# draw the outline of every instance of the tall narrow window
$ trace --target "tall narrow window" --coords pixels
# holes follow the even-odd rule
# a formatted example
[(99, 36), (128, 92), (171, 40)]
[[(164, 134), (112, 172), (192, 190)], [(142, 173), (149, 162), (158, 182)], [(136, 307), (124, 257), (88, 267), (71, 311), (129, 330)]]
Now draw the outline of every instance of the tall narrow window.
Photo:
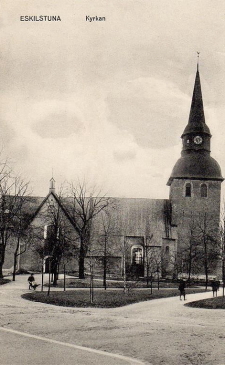
[(208, 194), (207, 189), (207, 185), (206, 184), (202, 184), (201, 187), (201, 197), (207, 197), (207, 192)]
[(189, 183), (187, 183), (185, 187), (185, 196), (187, 197), (191, 197), (191, 184)]
[(141, 247), (135, 246), (133, 247), (132, 248), (132, 263), (138, 265), (143, 263), (143, 248)]

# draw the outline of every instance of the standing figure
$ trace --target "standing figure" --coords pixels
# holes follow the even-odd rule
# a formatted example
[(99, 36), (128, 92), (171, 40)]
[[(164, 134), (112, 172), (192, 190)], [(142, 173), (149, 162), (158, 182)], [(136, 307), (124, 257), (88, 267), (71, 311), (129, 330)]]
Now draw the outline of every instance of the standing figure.
[(29, 287), (29, 291), (32, 287), (33, 289), (33, 285), (35, 281), (35, 279), (33, 275), (33, 272), (28, 278)]
[(213, 293), (213, 297), (216, 296), (217, 297), (218, 284), (215, 280), (214, 278), (211, 283), (211, 285)]
[(182, 297), (183, 295), (185, 301), (185, 295), (186, 295), (185, 291), (185, 287), (186, 285), (184, 280), (181, 280), (179, 286), (179, 288), (178, 288), (180, 292), (180, 300), (182, 300), (181, 296)]

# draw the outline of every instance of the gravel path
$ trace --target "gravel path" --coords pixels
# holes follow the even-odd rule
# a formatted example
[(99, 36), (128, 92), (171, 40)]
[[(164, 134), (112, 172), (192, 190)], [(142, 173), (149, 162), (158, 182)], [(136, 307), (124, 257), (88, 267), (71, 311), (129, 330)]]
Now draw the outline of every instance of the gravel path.
[[(134, 304), (124, 307), (109, 309), (91, 308), (87, 309), (81, 308), (65, 308), (27, 301), (21, 298), (21, 294), (27, 292), (27, 276), (18, 276), (15, 281), (0, 287), (0, 326), (55, 340), (106, 351), (139, 359), (154, 365), (162, 364), (169, 365), (201, 365), (225, 365), (225, 348), (224, 344), (225, 334), (224, 330), (225, 318), (225, 312), (221, 310), (202, 309), (186, 307), (179, 297), (160, 299)], [(212, 292), (193, 294), (188, 296), (186, 302), (212, 297)], [(37, 282), (41, 281), (36, 277)]]

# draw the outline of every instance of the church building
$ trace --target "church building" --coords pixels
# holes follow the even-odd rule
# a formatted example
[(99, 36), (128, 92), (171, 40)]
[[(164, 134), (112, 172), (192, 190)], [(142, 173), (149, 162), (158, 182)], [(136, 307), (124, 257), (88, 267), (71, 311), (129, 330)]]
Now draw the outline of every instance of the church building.
[[(217, 261), (214, 248), (219, 246), (220, 207), (222, 175), (220, 167), (216, 160), (211, 157), (210, 142), (212, 136), (205, 120), (199, 70), (197, 66), (195, 82), (188, 122), (181, 136), (183, 144), (181, 154), (172, 171), (167, 184), (170, 188), (169, 199), (157, 199), (111, 198), (114, 207), (110, 210), (111, 230), (106, 232), (101, 215), (96, 216), (93, 220), (91, 247), (85, 258), (85, 271), (89, 272), (90, 257), (95, 260), (95, 270), (100, 273), (102, 269), (102, 259), (107, 235), (107, 265), (108, 275), (113, 277), (123, 274), (125, 268), (130, 276), (160, 275), (162, 277), (176, 277), (185, 273), (196, 276), (204, 271), (207, 258), (207, 274), (215, 274), (218, 265), (212, 260)], [(70, 199), (60, 199), (55, 191), (55, 183), (52, 178), (49, 193), (40, 203), (40, 198), (33, 199), (31, 204), (33, 212), (30, 224), (33, 227), (39, 227), (41, 234), (37, 246), (44, 247), (46, 242), (49, 223), (47, 214), (53, 205), (59, 207), (64, 218), (68, 222), (67, 229), (70, 233), (71, 240), (79, 246), (79, 240), (76, 236), (76, 232), (71, 218)], [(34, 271), (40, 271), (43, 264), (46, 272), (48, 268), (48, 255), (39, 255), (35, 246), (31, 244), (19, 258), (19, 269)], [(78, 272), (78, 258), (70, 255), (66, 259), (67, 271)], [(5, 262), (5, 267), (13, 266), (9, 255)]]

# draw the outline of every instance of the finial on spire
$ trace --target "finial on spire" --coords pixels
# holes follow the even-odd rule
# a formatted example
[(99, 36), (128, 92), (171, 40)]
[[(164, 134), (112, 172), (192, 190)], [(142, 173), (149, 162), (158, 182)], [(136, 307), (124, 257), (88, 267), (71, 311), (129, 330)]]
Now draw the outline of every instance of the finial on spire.
[(197, 51), (197, 71), (199, 71), (199, 58), (200, 52)]

